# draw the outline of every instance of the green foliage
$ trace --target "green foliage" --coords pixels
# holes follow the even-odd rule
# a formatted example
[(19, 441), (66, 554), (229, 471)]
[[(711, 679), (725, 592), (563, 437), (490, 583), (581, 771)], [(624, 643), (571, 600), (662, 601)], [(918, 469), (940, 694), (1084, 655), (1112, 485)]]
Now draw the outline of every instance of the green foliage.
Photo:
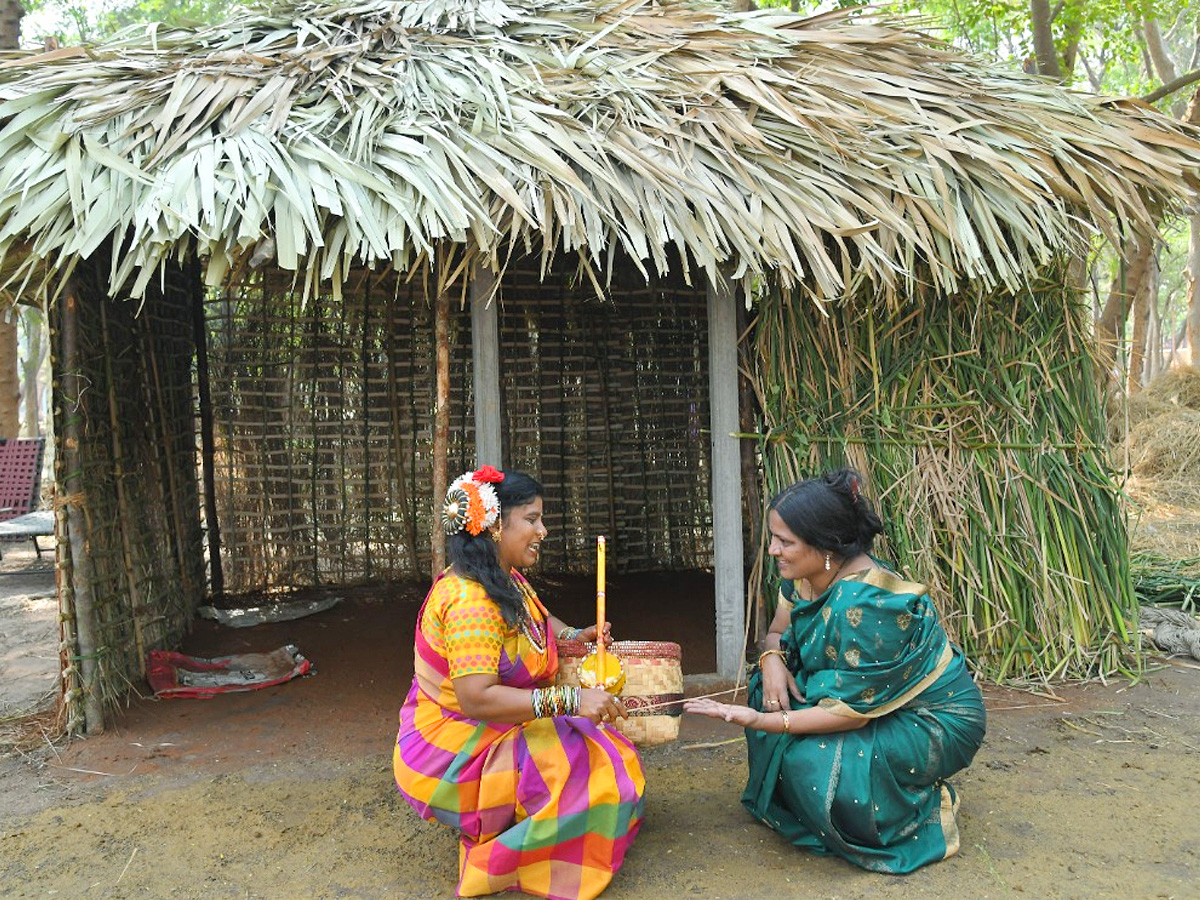
[[(1192, 53), (1200, 17), (1200, 5), (1187, 0), (1069, 0), (1052, 6), (1052, 28), (1061, 58), (1075, 48), (1075, 67), (1065, 75), (1067, 82), (1112, 95), (1140, 95), (1154, 88), (1160, 81), (1148, 70), (1141, 31), (1143, 21), (1150, 17), (1160, 23), (1173, 58), (1185, 65)], [(896, 13), (913, 18), (914, 24), (972, 53), (1032, 72), (1034, 55), (1029, 0), (894, 0), (890, 8)], [(840, 0), (834, 3), (816, 3), (811, 0), (761, 0), (758, 7), (789, 7), (805, 14), (832, 7), (843, 8), (864, 5), (854, 0)]]
[(227, 19), (239, 4), (237, 0), (102, 0), (96, 3), (85, 0), (31, 0), (27, 3), (28, 13), (22, 28), (25, 44), (40, 43), (52, 36), (63, 45), (98, 41), (129, 25), (157, 23), (179, 26), (195, 26), (218, 23)]
[(202, 25), (219, 23), (230, 17), (231, 10), (237, 5), (236, 0), (141, 0), (113, 9), (100, 23), (107, 34), (132, 24), (157, 22), (173, 25)]
[(1170, 606), (1194, 613), (1200, 605), (1200, 559), (1168, 559), (1156, 553), (1141, 552), (1133, 555), (1131, 562), (1134, 587), (1139, 603), (1150, 606)]

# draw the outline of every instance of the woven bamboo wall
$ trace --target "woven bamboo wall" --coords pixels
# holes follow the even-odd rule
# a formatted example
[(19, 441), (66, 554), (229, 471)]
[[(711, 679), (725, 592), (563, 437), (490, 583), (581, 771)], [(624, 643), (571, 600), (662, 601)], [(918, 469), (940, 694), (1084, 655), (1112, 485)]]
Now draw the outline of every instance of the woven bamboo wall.
[[(423, 283), (363, 272), (339, 302), (326, 295), (302, 305), (282, 273), (257, 273), (251, 282), (207, 303), (209, 370), (214, 411), (216, 491), (226, 591), (236, 592), (311, 584), (348, 583), (428, 572), (434, 357), (432, 310)], [(551, 537), (543, 563), (554, 570), (589, 570), (594, 564), (592, 542), (599, 532), (612, 536), (617, 564), (628, 570), (704, 566), (711, 561), (711, 531), (707, 500), (707, 355), (704, 292), (671, 283), (616, 292), (616, 304), (600, 304), (558, 269), (541, 283), (534, 262), (510, 265), (502, 291), (501, 358), (508, 463), (545, 481)], [(455, 307), (451, 331), (451, 478), (474, 466), (470, 312)]]
[(568, 272), (559, 269), (540, 281), (535, 270), (524, 268), (507, 272), (502, 293), (501, 344), (508, 460), (513, 467), (537, 474), (546, 489), (546, 520), (552, 534), (543, 544), (542, 565), (557, 571), (591, 571), (597, 534), (609, 536), (609, 557), (619, 572), (710, 567), (712, 540), (709, 482), (707, 315), (705, 290), (687, 286), (681, 279), (647, 282), (638, 275), (615, 276), (611, 302), (600, 302), (589, 284), (572, 285)]
[[(59, 394), (55, 412), (56, 433), (61, 435), (72, 418), (80, 438), (74, 453), (69, 448), (58, 454), (56, 479), (60, 485), (73, 473), (66, 468), (76, 459), (83, 491), (72, 497), (60, 497), (60, 505), (83, 513), (90, 560), (88, 584), (94, 615), (99, 684), (86, 686), (111, 704), (126, 694), (129, 684), (144, 674), (145, 650), (175, 646), (185, 632), (205, 587), (197, 486), (191, 362), (194, 343), (191, 299), (199, 284), (193, 276), (174, 268), (141, 304), (105, 298), (91, 272), (81, 266), (67, 295), (75, 298), (79, 316), (80, 374), (86, 387), (78, 404), (66, 404)], [(64, 661), (68, 688), (68, 721), (74, 731), (82, 711), (78, 659), (71, 653)], [(76, 632), (76, 579), (68, 577), (64, 591), (65, 635), (70, 640)], [(59, 541), (60, 561), (69, 575), (76, 571), (69, 542)], [(62, 379), (64, 362), (56, 346), (55, 381)], [(61, 332), (62, 303), (57, 310), (56, 334)]]
[[(325, 294), (303, 304), (284, 273), (263, 273), (207, 305), (209, 371), (214, 417), (216, 495), (226, 590), (237, 592), (283, 586), (357, 582), (421, 572), (428, 568), (429, 501), (434, 393), (432, 311), (420, 281), (409, 284), (364, 272), (337, 302)], [(460, 395), (453, 402), (451, 466), (460, 466), (474, 434)], [(457, 371), (469, 371), (469, 315), (457, 314), (452, 325), (451, 346)]]

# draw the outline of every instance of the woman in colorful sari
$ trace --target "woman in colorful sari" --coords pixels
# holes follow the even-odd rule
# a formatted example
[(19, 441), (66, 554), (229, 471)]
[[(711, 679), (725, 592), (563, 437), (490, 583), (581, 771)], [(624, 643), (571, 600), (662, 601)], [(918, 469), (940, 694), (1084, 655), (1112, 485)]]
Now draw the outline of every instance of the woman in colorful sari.
[(486, 467), (457, 479), (449, 488), (442, 513), (450, 567), (435, 581), (419, 614), (415, 643), (415, 676), (402, 709), (393, 765), (398, 790), (422, 817), (456, 827), (460, 833), (458, 896), (468, 897), (512, 890), (559, 900), (590, 900), (602, 892), (621, 865), (642, 820), (644, 777), (637, 751), (621, 733), (604, 725), (628, 714), (619, 700), (603, 690), (553, 685), (558, 666), (556, 639), (597, 640), (596, 626), (576, 630), (549, 613), (518, 569), (536, 563), (546, 533), (541, 486), (527, 475)]
[(960, 846), (956, 821), (957, 797), (945, 779), (969, 765), (983, 739), (986, 719), (982, 699), (958, 648), (948, 640), (926, 589), (895, 574), (868, 554), (883, 525), (860, 490), (857, 473), (844, 469), (788, 487), (772, 500), (769, 513), (770, 553), (777, 563), (782, 581), (777, 611), (749, 689), (749, 708), (700, 699), (685, 701), (685, 710), (736, 723), (746, 728), (750, 775), (742, 802), (758, 819), (796, 845), (818, 854), (834, 854), (868, 870), (902, 874), (954, 854)]

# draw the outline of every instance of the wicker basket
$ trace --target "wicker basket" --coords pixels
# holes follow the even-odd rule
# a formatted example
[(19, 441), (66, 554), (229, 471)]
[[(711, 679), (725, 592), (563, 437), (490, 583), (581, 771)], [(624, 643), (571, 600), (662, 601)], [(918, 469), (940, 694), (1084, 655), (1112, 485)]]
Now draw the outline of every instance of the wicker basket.
[[(684, 695), (680, 645), (672, 642), (620, 641), (610, 645), (608, 651), (620, 660), (626, 679), (620, 696), (630, 714), (629, 719), (618, 719), (614, 726), (638, 746), (653, 746), (677, 740)], [(557, 684), (579, 685), (579, 674), (583, 659), (595, 650), (595, 644), (561, 640), (558, 644), (559, 668)]]

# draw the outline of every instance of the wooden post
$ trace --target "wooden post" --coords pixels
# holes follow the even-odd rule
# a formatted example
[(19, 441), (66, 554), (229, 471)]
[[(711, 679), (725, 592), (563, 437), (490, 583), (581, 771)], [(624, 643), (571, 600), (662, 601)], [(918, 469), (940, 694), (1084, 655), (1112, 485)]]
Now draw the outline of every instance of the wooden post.
[(433, 447), (432, 498), (435, 513), (431, 518), (431, 540), (432, 554), (431, 577), (435, 579), (445, 566), (445, 534), (442, 527), (438, 510), (448, 487), (449, 401), (449, 377), (450, 359), (449, 336), (450, 302), (449, 291), (439, 276), (435, 305), (435, 354), (436, 392)]
[(80, 368), (79, 339), (79, 307), (82, 302), (78, 282), (72, 282), (64, 292), (62, 322), (62, 351), (63, 367), (62, 386), (64, 431), (61, 451), (64, 459), (64, 484), (67, 496), (61, 500), (66, 505), (68, 538), (70, 549), (80, 687), (83, 694), (84, 728), (87, 734), (98, 734), (104, 730), (103, 700), (99, 680), (97, 623), (92, 582), (92, 561), (90, 557), (80, 445), (84, 430), (82, 401), (87, 385)]
[(745, 660), (745, 620), (740, 446), (738, 438), (731, 436), (739, 430), (736, 291), (728, 281), (717, 283), (709, 280), (707, 296), (708, 317), (711, 443), (711, 505), (713, 518), (716, 619), (716, 656), (719, 676), (733, 679), (741, 673)]
[[(750, 440), (739, 440), (741, 455), (741, 479), (743, 498), (743, 510), (745, 518), (743, 547), (755, 547), (761, 541), (763, 500), (761, 495), (756, 445)], [(737, 316), (736, 325), (739, 342), (738, 352), (739, 366), (739, 414), (740, 432), (753, 433), (756, 429), (755, 415), (756, 403), (754, 392), (749, 379), (742, 373), (751, 370), (742, 352), (741, 338), (746, 334), (750, 324), (750, 317), (745, 304), (739, 301), (735, 304)], [(759, 589), (753, 599), (752, 617), (754, 632), (753, 646), (758, 647), (764, 638), (769, 624), (766, 613), (764, 593)]]
[(194, 342), (195, 346), (202, 460), (202, 473), (205, 502), (205, 522), (209, 553), (211, 594), (219, 598), (224, 593), (221, 554), (221, 539), (215, 494), (214, 425), (207, 352), (207, 325), (204, 307), (204, 291), (200, 281), (199, 262), (194, 258), (187, 268), (193, 312)]
[(477, 466), (490, 465), (502, 469), (503, 465), (499, 348), (498, 296), (496, 292), (496, 274), (477, 262), (472, 271), (471, 291), (474, 417)]

